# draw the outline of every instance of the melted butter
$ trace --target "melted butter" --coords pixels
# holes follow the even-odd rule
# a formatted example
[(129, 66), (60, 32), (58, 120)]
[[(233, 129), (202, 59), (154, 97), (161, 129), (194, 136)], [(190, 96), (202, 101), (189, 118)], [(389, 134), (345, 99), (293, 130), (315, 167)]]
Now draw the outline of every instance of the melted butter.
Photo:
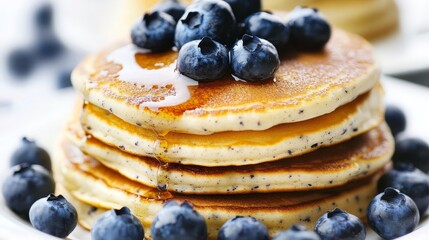
[(122, 66), (122, 68), (118, 73), (119, 80), (143, 86), (146, 88), (157, 88), (161, 86), (168, 88), (171, 88), (174, 93), (166, 97), (160, 98), (149, 96), (144, 96), (145, 100), (140, 104), (140, 108), (148, 108), (156, 111), (161, 107), (166, 107), (178, 105), (189, 100), (191, 96), (188, 87), (191, 86), (197, 86), (198, 82), (183, 75), (176, 71), (176, 63), (177, 53), (173, 52), (169, 53), (162, 53), (158, 54), (149, 52), (149, 50), (136, 47), (132, 44), (128, 44), (112, 52), (106, 59)]

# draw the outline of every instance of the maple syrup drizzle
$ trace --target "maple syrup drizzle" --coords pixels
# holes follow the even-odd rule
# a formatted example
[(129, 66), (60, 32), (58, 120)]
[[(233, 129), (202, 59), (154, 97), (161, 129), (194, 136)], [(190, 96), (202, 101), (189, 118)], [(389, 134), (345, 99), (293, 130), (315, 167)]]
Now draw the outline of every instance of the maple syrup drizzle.
[(173, 197), (168, 190), (169, 173), (168, 169), (169, 167), (169, 163), (165, 162), (166, 157), (165, 155), (168, 150), (168, 142), (165, 137), (169, 132), (162, 132), (158, 131), (154, 128), (152, 128), (153, 132), (156, 134), (157, 138), (153, 145), (153, 153), (154, 157), (159, 163), (156, 174), (156, 183), (157, 189), (152, 194), (152, 196), (159, 200), (165, 200)]
[[(119, 80), (151, 88), (154, 86), (166, 86), (170, 85), (174, 90), (174, 94), (170, 94), (162, 98), (152, 98), (157, 100), (153, 102), (151, 96), (147, 96), (146, 100), (140, 104), (140, 108), (146, 108), (156, 111), (161, 107), (166, 107), (178, 105), (187, 101), (190, 97), (189, 86), (194, 86), (198, 85), (198, 82), (179, 73), (176, 69), (176, 59), (170, 62), (169, 57), (172, 53), (155, 54), (146, 49), (138, 48), (132, 44), (128, 44), (110, 53), (106, 60), (122, 65), (122, 69), (118, 73)], [(151, 60), (158, 59), (154, 61), (151, 66), (147, 65), (149, 61), (138, 61), (148, 55)]]
[[(121, 65), (122, 69), (118, 73), (119, 80), (151, 88), (169, 87), (174, 89), (175, 94), (166, 96), (165, 98), (154, 100), (149, 95), (146, 101), (140, 104), (140, 108), (146, 108), (156, 111), (161, 107), (175, 106), (189, 100), (190, 94), (188, 87), (198, 85), (198, 82), (183, 75), (176, 71), (176, 53), (172, 52), (162, 53), (157, 54), (137, 47), (132, 44), (128, 44), (112, 52), (107, 58), (107, 60)], [(153, 156), (159, 163), (156, 173), (156, 184), (157, 188), (152, 190), (147, 193), (149, 198), (161, 200), (172, 198), (172, 194), (168, 191), (169, 187), (169, 163), (165, 162), (166, 156), (168, 149), (168, 140), (164, 137), (168, 134), (168, 130), (163, 132), (151, 127), (152, 131), (156, 134), (157, 138), (153, 145)]]

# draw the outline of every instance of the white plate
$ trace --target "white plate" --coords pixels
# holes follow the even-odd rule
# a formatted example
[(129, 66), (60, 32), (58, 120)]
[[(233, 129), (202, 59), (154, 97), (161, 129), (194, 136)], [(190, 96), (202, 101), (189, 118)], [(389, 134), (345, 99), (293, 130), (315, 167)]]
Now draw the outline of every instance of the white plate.
[[(49, 109), (45, 109), (46, 113), (54, 113), (52, 114), (46, 114), (44, 119), (40, 120), (27, 127), (15, 127), (14, 131), (9, 130), (9, 134), (0, 136), (0, 184), (8, 170), (8, 160), (12, 151), (16, 148), (20, 138), (23, 134), (37, 140), (39, 144), (50, 150), (55, 146), (59, 131), (64, 122), (67, 117), (66, 113), (70, 112), (73, 100), (73, 94), (58, 94), (55, 99), (61, 105), (55, 104), (51, 104)], [(386, 102), (395, 104), (401, 107), (406, 112), (408, 121), (406, 136), (414, 136), (422, 138), (429, 142), (429, 113), (424, 106), (429, 102), (429, 89), (419, 86), (391, 78), (384, 77), (383, 81), (386, 91)], [(56, 239), (40, 232), (34, 229), (27, 223), (17, 217), (5, 206), (4, 199), (0, 196), (0, 239)], [(402, 238), (411, 240), (426, 239), (429, 233), (429, 222), (427, 214), (417, 230)], [(71, 239), (90, 239), (90, 234), (79, 227), (68, 237)], [(369, 231), (367, 239), (379, 239), (373, 232)], [(57, 107), (64, 106), (61, 108)]]
[(376, 57), (382, 68), (383, 73), (392, 75), (409, 73), (426, 70), (429, 70), (429, 14), (427, 14), (429, 10), (429, 1), (425, 0), (397, 0), (397, 2), (400, 14), (400, 27), (398, 31), (390, 36), (381, 39), (373, 43)]

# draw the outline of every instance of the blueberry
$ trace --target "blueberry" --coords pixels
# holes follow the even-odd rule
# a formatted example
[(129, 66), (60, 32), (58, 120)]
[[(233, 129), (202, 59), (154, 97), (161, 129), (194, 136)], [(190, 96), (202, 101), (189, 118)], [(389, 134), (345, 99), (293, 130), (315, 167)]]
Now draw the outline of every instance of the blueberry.
[(195, 211), (191, 205), (186, 202), (184, 202), (180, 205), (173, 201), (168, 201), (164, 206), (162, 210), (158, 212), (152, 224), (151, 229), (152, 239), (155, 240), (179, 239), (196, 240), (207, 240), (207, 228), (206, 223), (204, 218)]
[(355, 216), (339, 209), (335, 207), (335, 209), (326, 213), (319, 218), (316, 223), (314, 229), (316, 233), (320, 235), (321, 239), (326, 240), (344, 240), (348, 239), (352, 240), (364, 240), (366, 236), (366, 232), (365, 227), (361, 220)]
[(393, 135), (396, 136), (400, 133), (404, 131), (406, 127), (406, 118), (404, 112), (399, 108), (395, 106), (389, 105), (387, 107), (386, 105), (385, 115), (385, 119), (392, 132)]
[(139, 47), (149, 49), (153, 51), (162, 51), (170, 49), (173, 45), (174, 33), (176, 24), (172, 16), (171, 16), (163, 12), (156, 11), (150, 14), (145, 14), (142, 19), (142, 20), (135, 24), (132, 30), (131, 34), (132, 42)]
[(319, 235), (313, 231), (307, 229), (305, 226), (301, 225), (293, 225), (287, 230), (279, 233), (273, 240), (319, 240), (321, 239)]
[(58, 74), (57, 81), (57, 86), (59, 89), (71, 87), (72, 86), (71, 79), (71, 70), (63, 70)]
[(36, 41), (35, 50), (35, 52), (37, 57), (42, 60), (49, 60), (53, 59), (57, 57), (64, 51), (64, 47), (57, 37), (52, 34), (46, 34), (42, 36)]
[(218, 235), (218, 240), (268, 240), (269, 238), (268, 231), (265, 225), (259, 221), (252, 217), (246, 217), (238, 216), (229, 220), (225, 223), (223, 225), (220, 229)]
[(287, 25), (289, 26), (290, 34), (290, 42), (298, 48), (302, 50), (318, 50), (322, 48), (328, 41), (331, 35), (331, 28), (329, 24), (323, 16), (319, 13), (317, 9), (296, 7), (291, 13)]
[(158, 11), (160, 12), (164, 12), (172, 16), (173, 18), (176, 22), (181, 18), (185, 11), (185, 6), (181, 4), (178, 0), (164, 0), (154, 6), (152, 10), (152, 12)]
[(248, 17), (244, 22), (244, 31), (246, 34), (253, 35), (265, 39), (274, 45), (278, 49), (282, 49), (286, 44), (288, 40), (289, 34), (289, 30), (287, 26), (282, 23), (281, 19), (274, 15), (264, 12), (257, 12)]
[(39, 199), (42, 198), (55, 191), (55, 182), (47, 170), (41, 166), (37, 165), (22, 164), (12, 168), (12, 172), (5, 180), (2, 187), (2, 193), (7, 206), (13, 211), (23, 218), (28, 219), (29, 210), (32, 204)]
[(130, 211), (126, 206), (118, 210), (111, 210), (106, 212), (98, 218), (95, 222), (91, 231), (91, 239), (96, 240), (115, 240), (119, 239), (136, 240), (144, 240), (144, 231), (143, 227), (141, 223)]
[(34, 69), (36, 64), (35, 57), (32, 51), (30, 51), (23, 49), (19, 49), (11, 52), (7, 59), (8, 65), (8, 69), (14, 76), (19, 77), (25, 77), (32, 73)]
[(49, 194), (49, 196), (40, 199), (35, 202), (31, 207), (29, 212), (29, 216), (31, 224), (38, 230), (43, 232), (60, 238), (65, 238), (76, 228), (78, 216), (75, 208), (61, 195), (56, 196), (53, 194)]
[(23, 137), (21, 143), (18, 149), (16, 149), (12, 155), (10, 162), (10, 166), (18, 165), (23, 163), (27, 163), (31, 165), (36, 164), (42, 166), (49, 171), (52, 171), (51, 166), (51, 160), (48, 152), (39, 146), (35, 142)]
[(373, 230), (384, 239), (391, 239), (400, 237), (413, 231), (419, 223), (419, 214), (418, 209), (413, 200), (404, 194), (400, 193), (398, 190), (389, 187), (385, 189), (383, 193), (378, 194), (370, 203), (367, 210), (367, 217), (368, 223)]
[(206, 36), (212, 38), (212, 39), (225, 45), (230, 45), (234, 39), (235, 19), (230, 6), (226, 2), (219, 0), (204, 0), (200, 1), (197, 1), (190, 5), (182, 17), (177, 23), (175, 35), (175, 44), (179, 49), (188, 42), (201, 39)]
[(232, 72), (235, 76), (248, 81), (253, 82), (264, 80), (273, 77), (275, 72), (279, 66), (280, 62), (277, 50), (271, 43), (263, 39), (253, 36), (245, 34), (241, 40), (237, 41), (233, 48), (231, 49), (230, 53)]
[(42, 29), (47, 29), (52, 27), (53, 10), (51, 4), (46, 4), (42, 5), (36, 10), (35, 15), (35, 22), (37, 28), (44, 30)]
[(228, 50), (222, 45), (214, 41), (208, 37), (205, 37), (201, 40), (195, 40), (187, 43), (180, 49), (177, 62), (177, 68), (181, 73), (198, 81), (204, 82), (221, 78), (228, 71), (229, 65), (229, 61)]
[(395, 152), (393, 156), (393, 162), (408, 162), (413, 164), (417, 168), (426, 173), (429, 173), (429, 147), (427, 143), (420, 139), (416, 138), (407, 138), (409, 139), (404, 139), (397, 142), (396, 145)]
[(226, 2), (230, 5), (235, 16), (237, 22), (241, 22), (247, 17), (254, 13), (261, 11), (261, 0), (223, 0)]
[(428, 208), (429, 204), (429, 179), (428, 175), (417, 169), (410, 163), (399, 162), (394, 164), (394, 168), (389, 171), (382, 176), (379, 180), (378, 185), (378, 192), (383, 192), (385, 188), (390, 187), (397, 189), (411, 198), (416, 204), (419, 210), (420, 215), (423, 215)]

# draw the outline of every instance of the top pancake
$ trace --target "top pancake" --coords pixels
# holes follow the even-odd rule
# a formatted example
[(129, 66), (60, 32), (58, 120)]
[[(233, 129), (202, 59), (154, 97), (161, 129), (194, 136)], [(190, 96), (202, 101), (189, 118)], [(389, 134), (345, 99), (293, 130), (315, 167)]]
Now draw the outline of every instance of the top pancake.
[(119, 45), (87, 58), (75, 70), (72, 76), (73, 84), (83, 95), (86, 101), (105, 109), (127, 122), (163, 133), (170, 131), (189, 133), (201, 135), (224, 131), (263, 130), (282, 123), (296, 122), (317, 117), (330, 112), (354, 99), (361, 94), (372, 88), (379, 78), (379, 72), (374, 62), (371, 46), (365, 40), (358, 36), (334, 29), (330, 40), (322, 51), (309, 53), (289, 53), (281, 54), (281, 64), (273, 79), (257, 84), (237, 81), (229, 74), (222, 79), (209, 83), (199, 83), (185, 78), (175, 71), (177, 52), (172, 51), (164, 53), (138, 53), (142, 51), (128, 44)]

